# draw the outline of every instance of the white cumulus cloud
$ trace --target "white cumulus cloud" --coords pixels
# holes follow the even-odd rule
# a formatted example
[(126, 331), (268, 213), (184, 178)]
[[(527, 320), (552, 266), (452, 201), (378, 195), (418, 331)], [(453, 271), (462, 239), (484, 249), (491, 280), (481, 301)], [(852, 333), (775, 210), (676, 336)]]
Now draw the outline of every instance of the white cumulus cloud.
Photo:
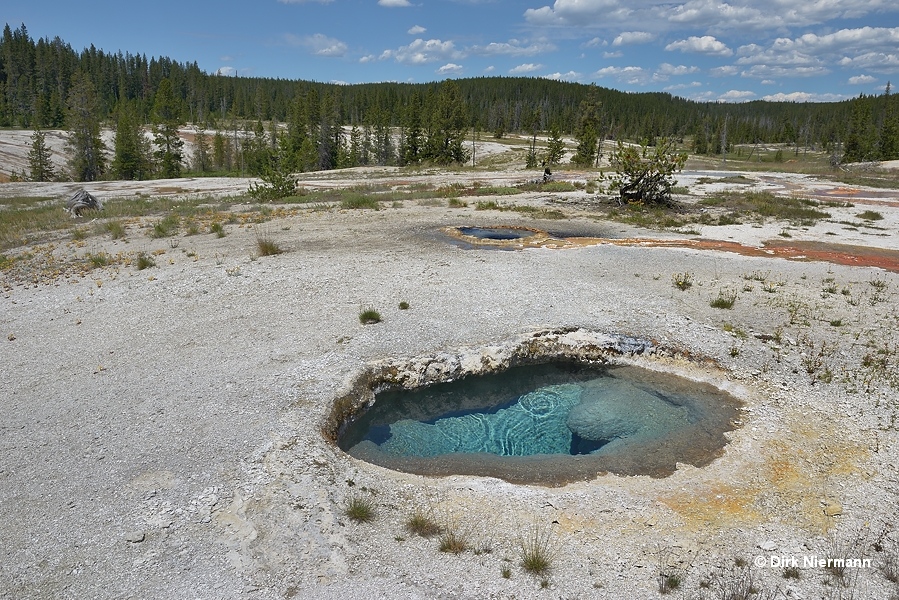
[(408, 45), (394, 50), (386, 50), (381, 54), (380, 59), (392, 58), (397, 62), (403, 64), (418, 65), (441, 61), (458, 60), (464, 57), (462, 52), (456, 49), (453, 42), (436, 39), (425, 40), (418, 38)]
[(561, 81), (576, 81), (581, 80), (582, 74), (574, 71), (570, 71), (566, 73), (555, 72), (557, 73), (548, 74), (543, 77), (546, 79)]
[(420, 35), (426, 32), (427, 31), (424, 27), (417, 25), (416, 25), (407, 30), (407, 34), (414, 35)]
[(627, 32), (623, 32), (613, 39), (612, 46), (619, 46), (623, 45), (647, 43), (655, 39), (655, 35), (649, 32), (637, 31), (631, 31)]
[(646, 83), (649, 78), (647, 71), (641, 67), (637, 66), (632, 66), (620, 67), (610, 66), (597, 70), (593, 76), (599, 78), (611, 77), (622, 83), (633, 85), (642, 85)]
[(719, 100), (727, 102), (745, 101), (754, 97), (756, 95), (753, 91), (730, 90), (719, 96)]
[(378, 0), (378, 5), (385, 7), (408, 7), (412, 4), (406, 0)]
[(869, 75), (860, 75), (848, 78), (848, 83), (852, 85), (865, 84), (876, 82), (878, 80), (874, 77)]
[(678, 50), (687, 53), (696, 53), (717, 56), (731, 56), (734, 52), (722, 42), (718, 40), (713, 36), (706, 35), (700, 37), (692, 36), (685, 39), (670, 43), (664, 49), (670, 51)]
[(460, 65), (452, 63), (449, 63), (437, 69), (436, 73), (443, 75), (458, 74), (462, 73), (463, 67)]
[(763, 96), (761, 100), (773, 102), (834, 102), (846, 99), (846, 97), (836, 94), (814, 94), (806, 92), (793, 92), (791, 93), (780, 93)]
[(518, 75), (527, 73), (531, 73), (538, 70), (542, 68), (542, 65), (538, 64), (530, 63), (525, 63), (510, 69), (509, 73), (514, 75)]

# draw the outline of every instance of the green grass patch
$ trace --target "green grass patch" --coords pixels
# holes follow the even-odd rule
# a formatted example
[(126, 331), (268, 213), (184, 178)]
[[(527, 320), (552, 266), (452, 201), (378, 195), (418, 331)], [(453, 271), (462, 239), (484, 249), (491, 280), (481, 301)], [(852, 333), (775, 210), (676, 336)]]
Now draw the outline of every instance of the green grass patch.
[(126, 234), (126, 228), (123, 222), (119, 220), (109, 220), (101, 224), (101, 232), (108, 233), (113, 240), (124, 239)]
[(379, 312), (373, 308), (366, 308), (359, 313), (359, 321), (364, 325), (375, 324), (381, 322), (382, 318)]
[(155, 222), (150, 233), (150, 237), (155, 238), (161, 238), (170, 237), (176, 234), (180, 227), (180, 217), (175, 214), (170, 214)]
[(784, 220), (809, 226), (818, 220), (832, 217), (829, 213), (819, 210), (820, 203), (808, 199), (796, 197), (781, 197), (766, 191), (757, 192), (756, 191), (737, 193), (727, 193), (704, 199), (698, 203), (702, 206), (728, 209), (733, 214), (754, 214), (764, 218), (771, 218), (779, 220)]
[(476, 203), (475, 210), (502, 210), (505, 208), (496, 202), (497, 201), (490, 200), (486, 201), (479, 201)]
[(579, 190), (575, 183), (564, 181), (551, 181), (544, 183), (528, 183), (517, 186), (517, 189), (521, 191), (528, 191), (532, 192), (536, 191), (554, 193), (574, 192)]
[(737, 292), (733, 290), (719, 290), (717, 297), (710, 301), (710, 306), (714, 308), (725, 309), (731, 309), (733, 306), (737, 297)]
[(379, 200), (371, 195), (357, 194), (353, 194), (342, 198), (340, 202), (340, 208), (345, 209), (366, 209), (379, 210), (380, 208)]
[(74, 221), (61, 204), (54, 203), (50, 198), (11, 198), (0, 200), (0, 249), (4, 250), (43, 240), (47, 232), (67, 230), (73, 227)]
[(567, 218), (567, 215), (563, 212), (557, 209), (551, 209), (526, 205), (519, 206), (503, 207), (499, 210), (510, 210), (524, 214), (536, 219), (559, 220)]
[(857, 215), (857, 217), (864, 220), (871, 221), (881, 220), (884, 218), (882, 214), (876, 211), (869, 210), (865, 210)]
[(506, 196), (519, 194), (524, 191), (516, 187), (504, 186), (486, 186), (484, 187), (477, 187), (470, 189), (467, 195), (478, 196)]
[(216, 235), (218, 238), (222, 238), (226, 236), (226, 232), (222, 223), (218, 221), (213, 221), (209, 226), (209, 232)]
[(357, 495), (348, 500), (345, 507), (344, 514), (353, 521), (359, 523), (368, 523), (375, 519), (376, 514), (374, 501), (370, 497), (366, 496)]
[(110, 262), (110, 255), (104, 252), (100, 252), (98, 253), (91, 253), (86, 256), (89, 262), (94, 268), (98, 268), (107, 266)]
[(137, 255), (137, 258), (135, 263), (137, 270), (144, 270), (148, 268), (155, 267), (156, 263), (152, 256), (148, 255), (142, 252)]

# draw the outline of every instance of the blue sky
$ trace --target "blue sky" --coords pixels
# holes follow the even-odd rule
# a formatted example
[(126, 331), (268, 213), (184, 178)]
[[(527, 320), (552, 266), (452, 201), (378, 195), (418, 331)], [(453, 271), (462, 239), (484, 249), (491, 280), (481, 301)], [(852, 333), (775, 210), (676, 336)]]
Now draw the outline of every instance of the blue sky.
[(196, 61), (205, 72), (348, 83), (391, 81), (422, 83), (450, 78), (489, 76), (532, 76), (599, 85), (627, 91), (665, 91), (694, 100), (723, 101), (770, 100), (829, 101), (882, 92), (888, 81), (899, 84), (899, 2), (892, 0), (670, 0), (525, 0), (223, 0), (216, 2), (157, 0), (151, 2), (0, 0), (4, 21), (14, 28), (24, 23), (33, 39), (59, 36), (78, 50), (92, 44), (105, 51), (164, 55), (183, 62)]

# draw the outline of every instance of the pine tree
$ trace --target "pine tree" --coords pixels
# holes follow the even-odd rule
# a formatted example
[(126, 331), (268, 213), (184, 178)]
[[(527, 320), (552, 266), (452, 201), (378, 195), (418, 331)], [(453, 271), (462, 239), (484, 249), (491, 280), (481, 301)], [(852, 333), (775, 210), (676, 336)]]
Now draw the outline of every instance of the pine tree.
[(887, 161), (899, 159), (899, 112), (894, 105), (894, 100), (891, 94), (891, 87), (888, 81), (884, 95), (884, 103), (885, 103), (883, 123), (881, 127), (878, 146), (880, 160)]
[(228, 155), (228, 148), (226, 140), (220, 131), (217, 130), (213, 138), (213, 164), (217, 170), (229, 170), (231, 167)]
[(532, 137), (530, 142), (526, 160), (526, 168), (532, 169), (538, 167), (538, 161), (536, 147), (536, 142), (538, 125), (540, 121), (540, 113), (539, 108), (531, 111), (526, 115), (524, 125)]
[(577, 146), (575, 154), (572, 158), (572, 162), (579, 165), (589, 167), (594, 165), (598, 158), (598, 144), (601, 137), (601, 117), (602, 107), (598, 99), (595, 86), (591, 86), (588, 98), (581, 103), (576, 134)]
[(202, 131), (198, 131), (195, 136), (193, 159), (193, 168), (195, 172), (205, 173), (211, 169), (210, 150), (208, 136)]
[(157, 148), (154, 155), (158, 162), (160, 177), (165, 178), (176, 178), (180, 176), (182, 168), (183, 150), (183, 141), (179, 135), (178, 129), (183, 123), (181, 112), (180, 103), (174, 92), (170, 79), (166, 78), (161, 81), (157, 90), (152, 112), (154, 139)]
[(150, 177), (152, 168), (150, 143), (145, 135), (134, 106), (129, 103), (121, 102), (117, 109), (117, 116), (112, 167), (113, 176), (118, 179), (127, 180), (142, 180)]
[(85, 73), (79, 71), (73, 77), (72, 86), (68, 95), (66, 120), (68, 131), (67, 147), (70, 153), (69, 165), (73, 179), (77, 181), (94, 181), (101, 178), (105, 170), (105, 148), (100, 137), (100, 109), (95, 89)]
[(843, 162), (855, 162), (873, 160), (875, 151), (874, 143), (875, 137), (874, 124), (870, 102), (868, 98), (861, 96), (853, 102), (853, 107), (850, 122), (850, 131), (845, 140)]
[(450, 79), (440, 84), (430, 122), (430, 129), (427, 141), (427, 157), (439, 164), (462, 163), (467, 162), (469, 155), (464, 146), (465, 136), (467, 131), (465, 106), (458, 84)]
[(565, 153), (565, 143), (561, 136), (559, 125), (554, 123), (550, 128), (550, 133), (545, 160), (546, 164), (552, 166), (560, 163)]
[(51, 159), (52, 153), (46, 145), (44, 133), (37, 129), (32, 136), (32, 145), (28, 155), (29, 167), (29, 180), (38, 182), (53, 181), (56, 177), (56, 173)]
[(422, 125), (421, 104), (421, 99), (420, 95), (415, 93), (405, 108), (403, 116), (404, 131), (400, 148), (400, 161), (401, 165), (412, 165), (420, 163), (422, 156), (424, 144), (424, 134)]

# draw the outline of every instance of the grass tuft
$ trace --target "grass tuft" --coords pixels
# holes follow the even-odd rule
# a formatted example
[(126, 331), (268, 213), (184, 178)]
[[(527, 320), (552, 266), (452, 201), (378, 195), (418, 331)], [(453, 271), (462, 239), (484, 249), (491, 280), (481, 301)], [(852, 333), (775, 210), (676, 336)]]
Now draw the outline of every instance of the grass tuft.
[(379, 312), (373, 308), (366, 308), (360, 312), (359, 316), (359, 320), (363, 325), (374, 324), (378, 323), (382, 320), (381, 316)]
[(543, 576), (550, 570), (553, 560), (553, 554), (550, 546), (552, 531), (548, 528), (541, 528), (535, 524), (525, 537), (520, 540), (520, 551), (521, 565), (525, 571), (536, 576)]
[(283, 253), (284, 251), (270, 236), (267, 232), (262, 232), (257, 229), (256, 232), (256, 245), (258, 256), (271, 256)]
[(156, 266), (156, 262), (153, 258), (145, 253), (142, 252), (137, 255), (136, 266), (137, 270), (142, 270)]
[(409, 532), (422, 537), (428, 538), (442, 533), (443, 529), (434, 519), (422, 512), (417, 511), (406, 521), (406, 528)]
[(731, 309), (735, 302), (737, 296), (737, 292), (733, 290), (719, 290), (717, 297), (710, 302), (710, 306), (714, 308), (725, 309)]
[(375, 507), (374, 502), (370, 497), (357, 495), (348, 500), (345, 508), (344, 513), (348, 518), (358, 523), (367, 523), (373, 521), (375, 517)]
[(226, 231), (225, 233), (224, 225), (220, 222), (216, 221), (209, 224), (209, 232), (215, 234), (218, 238), (222, 238), (226, 236)]
[(440, 535), (438, 548), (440, 552), (451, 553), (457, 555), (467, 550), (469, 546), (467, 537), (456, 529), (450, 528), (443, 531)]
[(108, 254), (104, 252), (100, 252), (95, 254), (89, 254), (88, 258), (92, 266), (96, 268), (107, 266), (110, 262), (110, 258)]
[(690, 288), (693, 284), (693, 274), (686, 272), (681, 273), (677, 273), (672, 276), (673, 285), (679, 289), (685, 291)]

